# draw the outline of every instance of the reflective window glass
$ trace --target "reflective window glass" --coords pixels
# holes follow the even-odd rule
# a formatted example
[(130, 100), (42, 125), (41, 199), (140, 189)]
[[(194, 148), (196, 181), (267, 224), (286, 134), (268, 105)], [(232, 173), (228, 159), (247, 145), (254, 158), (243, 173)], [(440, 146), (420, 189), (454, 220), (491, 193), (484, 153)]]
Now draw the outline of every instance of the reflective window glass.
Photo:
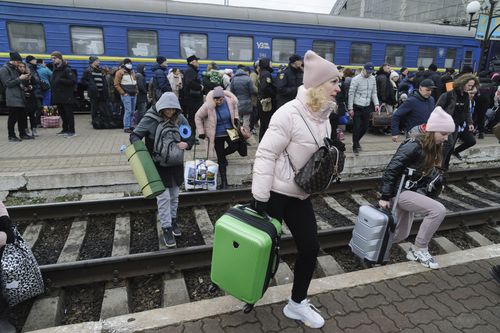
[(90, 27), (84, 27), (72, 26), (71, 31), (72, 49), (73, 53), (78, 55), (82, 54), (87, 55), (100, 55), (104, 54), (104, 43), (103, 32), (102, 28)]
[(228, 36), (228, 60), (235, 61), (253, 61), (253, 37)]
[(273, 39), (272, 44), (272, 61), (276, 62), (287, 63), (289, 62), (289, 57), (295, 53), (295, 40), (287, 39)]
[(42, 24), (25, 23), (13, 22), (8, 22), (7, 27), (10, 45), (10, 49), (14, 51), (25, 53), (45, 53), (46, 49), (44, 29)]
[(128, 53), (130, 56), (145, 57), (156, 57), (158, 54), (158, 40), (156, 31), (134, 30), (128, 30)]
[(445, 64), (445, 68), (454, 68), (456, 55), (456, 49), (454, 48), (448, 48), (446, 52)]
[(371, 48), (372, 48), (371, 44), (359, 43), (353, 43), (351, 44), (350, 55), (350, 63), (352, 64), (359, 65), (364, 64), (368, 62), (371, 62)]
[(397, 67), (401, 67), (403, 66), (404, 54), (404, 50), (405, 50), (404, 46), (403, 46), (390, 45), (386, 47), (385, 61), (384, 62), (389, 64), (392, 66)]
[(420, 47), (419, 49), (417, 62), (417, 66), (423, 66), (426, 68), (431, 64), (435, 62), (436, 50), (435, 48), (425, 47)]
[(313, 41), (312, 48), (312, 50), (322, 57), (332, 62), (334, 61), (335, 43), (336, 42), (326, 41)]
[(199, 59), (207, 59), (208, 55), (207, 40), (207, 35), (203, 34), (180, 33), (180, 44), (181, 58), (187, 58), (192, 55), (196, 55)]

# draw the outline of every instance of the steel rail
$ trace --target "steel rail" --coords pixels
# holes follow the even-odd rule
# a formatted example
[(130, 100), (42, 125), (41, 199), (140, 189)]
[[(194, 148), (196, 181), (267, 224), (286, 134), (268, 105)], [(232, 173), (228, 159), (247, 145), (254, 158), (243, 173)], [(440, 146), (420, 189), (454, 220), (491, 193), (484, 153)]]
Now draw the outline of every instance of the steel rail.
[[(61, 264), (44, 265), (40, 267), (48, 286), (55, 288), (83, 284), (116, 280), (149, 274), (170, 273), (191, 269), (206, 268), (211, 264), (212, 247), (208, 245), (190, 247), (114, 257), (79, 261)], [(459, 212), (448, 213), (440, 227), (439, 231), (454, 229), (461, 226), (473, 226), (500, 221), (500, 206), (491, 207)], [(322, 249), (346, 246), (351, 238), (353, 226), (335, 228), (318, 231), (318, 238)], [(296, 253), (295, 243), (290, 235), (284, 235), (280, 244), (280, 255)], [(416, 219), (411, 232), (412, 235), (416, 234), (423, 219)]]
[[(67, 202), (12, 206), (8, 207), (9, 213), (14, 220), (84, 217), (93, 215), (112, 214), (156, 209), (156, 200), (149, 200), (142, 197), (128, 197), (126, 198), (120, 198), (86, 201)], [(186, 192), (180, 193), (179, 207), (188, 207), (200, 205), (205, 205), (225, 203), (233, 203), (250, 201), (252, 197), (250, 188), (240, 188), (215, 191)], [(376, 189), (381, 179), (380, 177), (369, 177), (365, 178), (354, 178), (332, 184), (324, 193), (331, 194)], [(467, 181), (484, 178), (492, 178), (500, 176), (500, 168), (486, 168), (454, 171), (447, 174), (447, 180), (453, 182), (462, 180)]]

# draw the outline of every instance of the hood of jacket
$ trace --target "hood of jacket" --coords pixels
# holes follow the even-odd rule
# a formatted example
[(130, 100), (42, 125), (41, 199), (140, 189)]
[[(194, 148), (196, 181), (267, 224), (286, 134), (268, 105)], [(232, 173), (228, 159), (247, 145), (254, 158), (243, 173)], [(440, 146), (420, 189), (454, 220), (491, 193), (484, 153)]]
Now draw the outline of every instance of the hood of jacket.
[(238, 69), (234, 75), (236, 76), (240, 76), (247, 75), (245, 71), (242, 69)]
[(259, 64), (260, 70), (266, 70), (272, 73), (274, 68), (270, 67), (270, 59), (268, 58), (262, 58), (259, 60)]
[[(159, 69), (163, 70), (161, 71), (166, 71), (167, 69), (167, 67), (161, 67), (161, 65), (157, 63), (156, 63), (152, 66), (151, 70), (154, 72)], [(139, 64), (137, 67), (138, 70), (139, 66), (138, 68)]]
[(141, 63), (137, 65), (136, 68), (136, 72), (141, 74), (144, 75), (145, 73), (145, 65)]
[(160, 99), (156, 102), (155, 106), (156, 110), (158, 113), (163, 109), (171, 108), (176, 109), (177, 109), (179, 113), (181, 111), (181, 107), (178, 99), (176, 95), (172, 92), (166, 92), (161, 95)]

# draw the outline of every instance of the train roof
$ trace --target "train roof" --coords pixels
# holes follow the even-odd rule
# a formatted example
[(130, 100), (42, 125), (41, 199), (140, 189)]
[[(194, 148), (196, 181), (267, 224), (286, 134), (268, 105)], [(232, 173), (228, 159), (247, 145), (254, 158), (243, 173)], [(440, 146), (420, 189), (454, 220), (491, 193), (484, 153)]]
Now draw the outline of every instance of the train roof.
[(107, 0), (103, 1), (89, 0), (8, 0), (11, 2), (28, 4), (62, 6), (83, 9), (102, 9), (106, 10), (178, 15), (240, 20), (272, 22), (278, 23), (315, 25), (387, 31), (407, 32), (427, 34), (444, 35), (462, 37), (474, 37), (474, 31), (469, 31), (464, 27), (431, 24), (349, 17), (342, 17), (323, 14), (256, 8), (225, 6), (213, 4), (194, 3), (163, 0)]

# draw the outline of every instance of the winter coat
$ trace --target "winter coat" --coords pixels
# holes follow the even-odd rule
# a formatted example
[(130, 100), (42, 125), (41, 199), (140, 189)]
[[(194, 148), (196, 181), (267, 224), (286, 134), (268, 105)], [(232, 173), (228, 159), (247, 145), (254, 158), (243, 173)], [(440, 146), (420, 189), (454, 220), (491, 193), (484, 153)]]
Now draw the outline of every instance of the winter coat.
[[(456, 126), (462, 126), (466, 120), (468, 126), (472, 124), (472, 116), (469, 111), (469, 98), (468, 94), (464, 92), (460, 93), (456, 88), (450, 91), (442, 94), (435, 105), (442, 107), (447, 113), (451, 115), (453, 119)], [(463, 103), (463, 107), (460, 112), (456, 107), (457, 103)], [(461, 94), (461, 96), (458, 95)]]
[(256, 154), (253, 171), (252, 192), (254, 198), (259, 201), (268, 202), (270, 195), (270, 191), (305, 200), (309, 195), (300, 188), (294, 181), (294, 174), (291, 163), (296, 170), (300, 170), (318, 149), (316, 141), (323, 146), (323, 138), (331, 136), (331, 126), (329, 120), (330, 111), (324, 111), (312, 112), (306, 105), (306, 96), (307, 90), (302, 86), (298, 89), (297, 98), (286, 104), (276, 111), (272, 117), (265, 135), (259, 145)]
[(393, 89), (392, 85), (390, 81), (389, 74), (385, 72), (382, 69), (377, 72), (376, 81), (377, 96), (380, 103), (385, 103), (389, 105), (394, 105), (395, 101), (393, 94)]
[[(128, 71), (126, 68), (122, 67), (115, 73), (114, 84), (115, 89), (122, 97), (126, 94), (124, 86), (126, 86), (136, 90), (136, 94), (137, 92), (137, 82), (135, 72), (132, 70)], [(126, 82), (128, 83), (123, 83)]]
[(183, 89), (182, 88), (182, 75), (180, 74), (175, 75), (173, 72), (171, 72), (167, 75), (167, 79), (168, 79), (173, 92), (175, 93), (178, 98), (179, 96), (179, 90)]
[(155, 63), (152, 67), (155, 92), (156, 98), (159, 99), (163, 93), (168, 91), (172, 91), (172, 88), (169, 81), (167, 77), (167, 67), (162, 67), (159, 63)]
[(230, 86), (231, 88), (231, 92), (237, 97), (238, 101), (238, 110), (240, 115), (244, 115), (251, 114), (253, 110), (252, 100), (252, 96), (256, 94), (257, 92), (250, 77), (242, 70), (238, 69), (235, 74)]
[(35, 96), (38, 100), (43, 98), (43, 94), (40, 83), (41, 79), (38, 73), (37, 69), (38, 65), (33, 65), (29, 63), (27, 65), (29, 68), (31, 76), (31, 83), (33, 88), (33, 92)]
[(400, 126), (403, 125), (402, 127), (406, 132), (415, 126), (426, 123), (435, 106), (435, 99), (431, 96), (427, 99), (421, 96), (417, 89), (408, 98), (405, 102), (401, 104), (397, 110), (392, 115), (391, 125), (392, 135), (395, 136), (399, 135), (400, 131)]
[(46, 67), (42, 65), (38, 65), (37, 70), (37, 72), (41, 80), (50, 85), (50, 78), (52, 75), (52, 71)]
[[(108, 85), (106, 77), (103, 72), (101, 68), (94, 68), (90, 65), (84, 72), (81, 82), (85, 87), (88, 93), (88, 97), (92, 100), (96, 100), (98, 99), (106, 101), (108, 100), (108, 91), (107, 87)], [(100, 72), (102, 75), (103, 85), (102, 90), (100, 93), (93, 76), (92, 72)]]
[(74, 91), (76, 83), (76, 77), (70, 66), (64, 61), (60, 66), (55, 66), (52, 74), (50, 83), (52, 96), (51, 101), (54, 104), (74, 104), (76, 101), (74, 94)]
[(376, 78), (370, 74), (367, 79), (362, 73), (360, 73), (352, 79), (349, 90), (348, 99), (348, 110), (353, 110), (353, 104), (364, 107), (369, 106), (372, 101), (375, 105), (379, 105), (379, 101), (377, 95)]
[(4, 98), (6, 102), (6, 107), (25, 107), (25, 103), (24, 94), (21, 85), (20, 75), (15, 65), (12, 65), (9, 61), (5, 65), (0, 68), (0, 79), (2, 84), (5, 89), (5, 94)]
[(147, 103), (147, 96), (148, 88), (145, 75), (144, 68), (145, 70), (145, 65), (143, 64), (138, 64), (136, 68), (137, 90), (138, 88), (137, 98), (136, 103), (139, 104), (143, 103)]
[[(209, 151), (209, 158), (214, 158), (216, 157), (214, 145), (217, 123), (216, 105), (213, 96), (213, 90), (207, 94), (205, 103), (199, 108), (195, 115), (196, 128), (198, 135), (202, 134), (206, 135), (205, 144), (206, 149)], [(238, 114), (238, 99), (234, 94), (224, 89), (225, 100), (228, 105), (231, 116), (231, 121), (234, 127), (235, 119), (239, 119)]]
[(203, 97), (201, 80), (198, 76), (198, 69), (191, 65), (188, 65), (183, 78), (183, 92), (182, 96), (183, 98), (183, 102), (187, 109), (186, 111), (191, 114), (196, 112), (203, 103)]
[[(142, 118), (140, 122), (130, 135), (130, 142), (132, 143), (145, 137), (145, 145), (152, 156), (155, 137), (157, 127), (161, 120), (161, 116), (153, 105)], [(156, 163), (155, 165), (165, 187), (172, 187), (174, 184), (179, 186), (183, 183), (184, 177), (184, 169), (183, 165), (164, 167)], [(179, 112), (175, 121), (179, 126), (184, 125), (189, 126), (189, 124), (185, 117)], [(191, 149), (194, 143), (194, 137), (192, 136), (188, 139), (181, 139), (188, 144), (187, 150)]]
[(303, 70), (292, 67), (290, 63), (283, 73), (279, 74), (277, 80), (277, 108), (292, 100), (296, 98), (298, 87), (303, 84)]

